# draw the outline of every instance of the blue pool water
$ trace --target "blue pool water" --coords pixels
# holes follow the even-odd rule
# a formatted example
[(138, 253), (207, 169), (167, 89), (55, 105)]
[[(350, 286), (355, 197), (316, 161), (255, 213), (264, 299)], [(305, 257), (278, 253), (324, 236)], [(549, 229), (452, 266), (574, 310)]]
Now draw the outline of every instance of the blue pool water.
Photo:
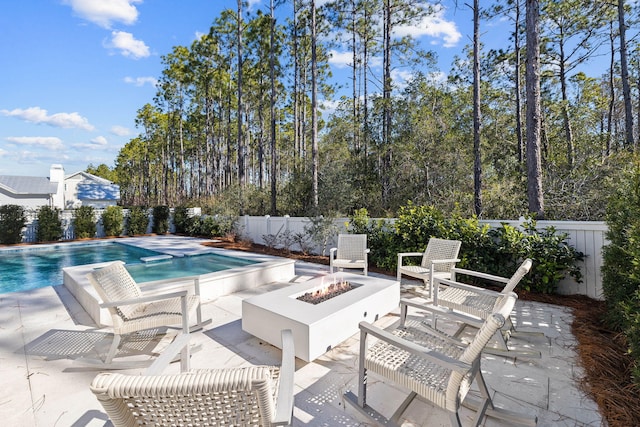
[(127, 270), (138, 283), (205, 274), (224, 270), (232, 268), (245, 266), (257, 263), (256, 261), (233, 257), (215, 254), (204, 254), (200, 255), (181, 257), (172, 259), (147, 263), (142, 263), (126, 265)]
[(57, 286), (63, 283), (63, 268), (73, 266), (120, 260), (126, 262), (126, 267), (137, 282), (144, 282), (204, 274), (235, 267), (245, 266), (256, 263), (255, 261), (215, 254), (211, 254), (174, 258), (167, 260), (144, 263), (140, 258), (159, 256), (158, 252), (114, 242), (46, 245), (0, 251), (0, 294), (18, 291), (25, 291), (48, 286)]
[(126, 262), (140, 262), (141, 257), (160, 255), (158, 252), (112, 242), (69, 244), (38, 246), (0, 251), (0, 294), (17, 291), (24, 291), (52, 285), (61, 285), (63, 281), (62, 268), (72, 266), (119, 260)]

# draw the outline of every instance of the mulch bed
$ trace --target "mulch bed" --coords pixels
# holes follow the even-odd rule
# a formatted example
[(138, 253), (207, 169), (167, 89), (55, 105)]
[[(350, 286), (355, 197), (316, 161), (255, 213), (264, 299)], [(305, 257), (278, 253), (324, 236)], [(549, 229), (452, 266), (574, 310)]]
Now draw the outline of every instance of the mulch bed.
[[(621, 427), (640, 426), (640, 389), (632, 383), (630, 373), (631, 359), (628, 355), (623, 337), (607, 328), (602, 320), (605, 312), (605, 303), (580, 295), (565, 296), (561, 295), (544, 295), (518, 291), (519, 299), (530, 300), (569, 307), (573, 309), (574, 320), (572, 326), (572, 332), (577, 341), (576, 350), (585, 373), (584, 377), (580, 379), (580, 385), (584, 392), (593, 398), (597, 403), (603, 416), (610, 427)], [(218, 242), (207, 243), (208, 246), (254, 252), (297, 259), (303, 261), (327, 265), (329, 261), (327, 256), (301, 254), (249, 243), (222, 240)], [(395, 272), (391, 272), (371, 267), (370, 271), (395, 276)]]

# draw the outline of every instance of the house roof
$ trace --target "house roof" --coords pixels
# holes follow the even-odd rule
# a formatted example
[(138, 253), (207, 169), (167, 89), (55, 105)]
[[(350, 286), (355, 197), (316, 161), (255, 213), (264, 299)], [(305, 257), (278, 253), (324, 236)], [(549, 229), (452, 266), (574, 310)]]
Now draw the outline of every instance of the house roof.
[(57, 183), (51, 182), (48, 178), (24, 176), (18, 176), (0, 175), (0, 187), (13, 194), (55, 194), (57, 191)]

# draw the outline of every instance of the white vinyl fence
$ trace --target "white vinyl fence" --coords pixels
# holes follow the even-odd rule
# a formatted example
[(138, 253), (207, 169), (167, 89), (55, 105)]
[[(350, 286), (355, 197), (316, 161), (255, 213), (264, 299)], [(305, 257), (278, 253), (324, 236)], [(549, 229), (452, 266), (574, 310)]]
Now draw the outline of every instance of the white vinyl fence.
[[(562, 294), (581, 294), (597, 299), (603, 299), (601, 270), (602, 262), (602, 247), (609, 243), (604, 236), (608, 228), (604, 222), (555, 221), (537, 221), (537, 228), (542, 229), (553, 227), (559, 233), (566, 233), (568, 237), (568, 243), (586, 256), (581, 266), (583, 278), (581, 283), (576, 282), (572, 277), (568, 276), (559, 284), (558, 292)], [(264, 236), (286, 233), (287, 229), (291, 233), (303, 233), (305, 225), (310, 224), (310, 219), (303, 217), (242, 216), (239, 220), (242, 237), (259, 244), (265, 244)], [(522, 221), (486, 220), (481, 222), (497, 228), (504, 222), (515, 227), (521, 226)], [(346, 230), (347, 217), (334, 220), (340, 230)], [(329, 247), (335, 243), (336, 238), (329, 242)], [(322, 248), (316, 247), (315, 252), (320, 253)], [(291, 250), (298, 250), (300, 247), (291, 246)]]
[[(605, 222), (554, 221), (538, 221), (537, 225), (539, 229), (554, 227), (558, 233), (565, 233), (569, 236), (568, 241), (575, 249), (585, 254), (585, 259), (581, 266), (583, 282), (579, 283), (569, 276), (559, 283), (558, 292), (562, 294), (581, 294), (597, 299), (603, 299), (601, 267), (603, 263), (602, 256), (602, 247), (609, 243), (605, 237), (607, 229)], [(264, 238), (270, 235), (283, 235), (288, 232), (291, 236), (297, 233), (305, 233), (305, 226), (311, 222), (307, 217), (274, 217), (268, 216), (244, 216), (239, 218), (239, 228), (242, 238), (261, 244), (267, 244)], [(69, 240), (74, 238), (72, 222), (73, 211), (62, 211), (61, 216), (64, 234), (62, 239)], [(37, 221), (31, 214), (23, 234), (23, 242), (36, 242)], [(511, 221), (486, 220), (481, 222), (496, 228), (503, 223), (507, 223), (515, 227), (521, 226), (522, 221), (515, 220)], [(97, 223), (97, 230), (96, 237), (103, 237), (104, 233), (101, 221), (103, 210), (95, 208), (94, 212)], [(340, 232), (345, 232), (349, 218), (339, 218), (334, 221)], [(328, 241), (325, 255), (337, 240), (337, 235)], [(149, 213), (150, 219), (147, 232), (151, 233), (152, 219), (152, 209)], [(311, 249), (313, 253), (322, 253), (323, 248), (318, 246)], [(290, 250), (300, 250), (299, 245), (291, 244)], [(200, 214), (200, 210), (196, 207), (191, 214)], [(171, 223), (170, 231), (174, 230)]]

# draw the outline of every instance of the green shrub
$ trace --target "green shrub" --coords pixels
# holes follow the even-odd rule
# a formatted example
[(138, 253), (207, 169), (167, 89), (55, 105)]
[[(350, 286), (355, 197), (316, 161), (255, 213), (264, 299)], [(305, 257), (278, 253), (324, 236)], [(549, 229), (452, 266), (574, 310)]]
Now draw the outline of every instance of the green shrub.
[(26, 225), (26, 218), (24, 208), (18, 205), (2, 205), (0, 208), (0, 243), (5, 244), (14, 244), (21, 243), (22, 239), (22, 232)]
[(237, 218), (235, 217), (224, 215), (206, 215), (199, 218), (197, 229), (194, 235), (210, 238), (227, 236), (233, 232)]
[(611, 328), (622, 333), (626, 339), (628, 350), (634, 361), (631, 371), (632, 376), (636, 384), (640, 385), (640, 165), (636, 165), (635, 170), (619, 183), (619, 188), (609, 199), (606, 211), (606, 220), (608, 228), (607, 235), (609, 242), (603, 249), (603, 291), (607, 307), (606, 321)]
[(192, 221), (188, 214), (188, 208), (185, 206), (179, 206), (175, 208), (174, 207), (173, 220), (176, 234), (188, 234), (189, 230), (193, 228)]
[[(522, 224), (523, 230), (504, 224), (492, 232), (498, 246), (497, 251), (500, 256), (501, 264), (497, 264), (494, 273), (504, 276), (510, 276), (517, 266), (526, 258), (531, 258), (533, 262), (531, 270), (522, 280), (519, 287), (538, 293), (554, 293), (559, 282), (568, 274), (577, 281), (581, 282), (582, 274), (576, 263), (584, 259), (584, 254), (578, 251), (567, 243), (567, 233), (557, 233), (554, 227), (538, 229), (535, 220), (529, 219)], [(501, 271), (505, 266), (507, 266), (507, 272)]]
[(169, 231), (169, 227), (170, 209), (168, 206), (157, 206), (153, 208), (153, 222), (152, 229), (153, 233), (160, 234), (165, 234)]
[(102, 222), (104, 230), (105, 236), (119, 236), (122, 234), (124, 226), (124, 216), (122, 207), (118, 206), (108, 206), (104, 211), (102, 215)]
[(148, 226), (149, 220), (147, 213), (147, 209), (139, 206), (135, 206), (130, 208), (128, 214), (126, 218), (126, 223), (127, 235), (132, 236), (146, 234)]
[(58, 241), (63, 237), (62, 223), (60, 216), (60, 210), (46, 206), (42, 206), (37, 213), (38, 220), (36, 238), (38, 242)]
[[(401, 252), (424, 252), (431, 237), (460, 240), (462, 244), (459, 256), (461, 260), (458, 266), (509, 278), (525, 258), (532, 258), (533, 262), (532, 270), (523, 280), (520, 286), (525, 289), (540, 293), (549, 293), (554, 292), (559, 282), (568, 273), (577, 280), (581, 281), (581, 273), (576, 263), (584, 258), (582, 254), (566, 243), (567, 235), (552, 228), (537, 231), (535, 221), (529, 220), (523, 224), (523, 230), (504, 224), (499, 228), (492, 231), (488, 225), (481, 225), (476, 217), (464, 218), (456, 213), (447, 219), (443, 213), (430, 206), (416, 206), (410, 203), (399, 210), (398, 218), (393, 225), (385, 221), (372, 222), (368, 217), (366, 210), (357, 210), (349, 223), (351, 232), (368, 234), (368, 245), (371, 250), (369, 257), (371, 263), (386, 270), (395, 271), (397, 267), (397, 254)], [(419, 262), (418, 258), (412, 262)]]
[(73, 219), (73, 225), (75, 237), (80, 239), (85, 238), (91, 238), (96, 236), (96, 222), (94, 218), (94, 208), (91, 206), (82, 206), (74, 210)]

